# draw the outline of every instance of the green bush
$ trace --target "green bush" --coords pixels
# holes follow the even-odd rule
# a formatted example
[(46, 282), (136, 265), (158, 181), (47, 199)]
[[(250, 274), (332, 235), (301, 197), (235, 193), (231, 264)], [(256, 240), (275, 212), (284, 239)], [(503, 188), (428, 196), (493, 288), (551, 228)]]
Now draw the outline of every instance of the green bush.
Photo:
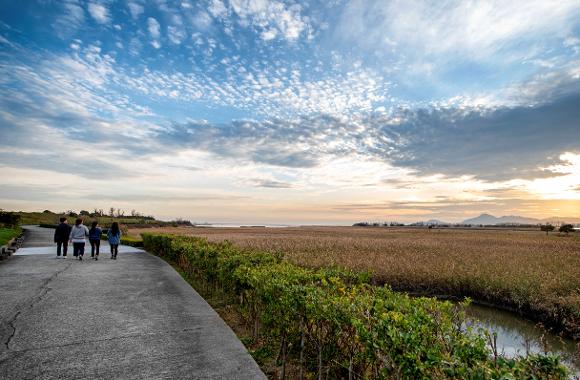
[(290, 361), (310, 375), (324, 373), (330, 378), (343, 378), (356, 377), (386, 379), (394, 378), (421, 379), (566, 379), (566, 371), (557, 357), (536, 355), (513, 359), (493, 357), (482, 332), (465, 331), (462, 327), (464, 317), (461, 306), (428, 298), (413, 298), (384, 287), (371, 286), (368, 282), (370, 276), (341, 269), (307, 269), (282, 261), (281, 255), (240, 249), (227, 242), (213, 243), (201, 238), (153, 234), (142, 234), (145, 249), (174, 263), (189, 276), (194, 276), (210, 286), (230, 294), (239, 301), (238, 309), (253, 329), (254, 341), (264, 340), (276, 342), (280, 348), (278, 355), (282, 368)]
[(136, 247), (143, 247), (143, 241), (140, 239), (128, 236), (122, 236), (121, 239), (121, 244)]
[(3, 226), (7, 228), (12, 228), (16, 227), (20, 224), (21, 220), (21, 216), (13, 212), (2, 211), (4, 210), (0, 209), (0, 226)]

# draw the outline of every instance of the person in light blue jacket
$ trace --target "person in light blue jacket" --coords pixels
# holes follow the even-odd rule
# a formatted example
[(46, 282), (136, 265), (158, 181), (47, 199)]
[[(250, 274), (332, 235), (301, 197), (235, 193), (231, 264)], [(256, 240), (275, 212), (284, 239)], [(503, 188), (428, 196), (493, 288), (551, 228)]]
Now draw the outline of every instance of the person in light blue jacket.
[(115, 259), (116, 261), (118, 251), (118, 247), (120, 243), (122, 233), (117, 222), (113, 222), (107, 233), (108, 241), (110, 246), (111, 254), (111, 259)]

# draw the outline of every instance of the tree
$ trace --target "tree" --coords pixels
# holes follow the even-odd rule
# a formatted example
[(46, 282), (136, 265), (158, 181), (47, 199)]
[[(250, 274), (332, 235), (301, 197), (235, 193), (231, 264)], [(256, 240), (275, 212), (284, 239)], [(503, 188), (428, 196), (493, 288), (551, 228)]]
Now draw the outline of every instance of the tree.
[(115, 209), (114, 207), (110, 207), (109, 211), (109, 215), (110, 217), (114, 217), (115, 215)]
[(84, 216), (90, 216), (90, 213), (86, 210), (81, 210), (79, 213), (79, 215)]
[(567, 235), (569, 234), (567, 233), (574, 231), (574, 226), (571, 224), (564, 224), (560, 226), (559, 231), (560, 232), (562, 233), (563, 232)]
[(16, 227), (20, 223), (21, 217), (21, 216), (13, 212), (7, 212), (0, 209), (0, 225), (2, 225), (9, 228)]
[(547, 225), (541, 225), (541, 231), (545, 231), (546, 233), (547, 236), (551, 230), (552, 232), (555, 228), (554, 226), (550, 224), (545, 224)]

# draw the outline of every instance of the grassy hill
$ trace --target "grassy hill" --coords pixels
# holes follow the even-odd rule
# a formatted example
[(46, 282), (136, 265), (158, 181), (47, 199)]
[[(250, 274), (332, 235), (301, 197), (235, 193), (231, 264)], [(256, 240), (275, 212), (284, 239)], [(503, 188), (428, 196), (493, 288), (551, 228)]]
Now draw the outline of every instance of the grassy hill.
[(60, 217), (65, 216), (71, 224), (78, 217), (82, 218), (87, 225), (96, 220), (102, 226), (108, 226), (113, 222), (117, 222), (121, 225), (136, 227), (153, 227), (174, 226), (187, 224), (190, 222), (184, 221), (163, 221), (157, 220), (153, 217), (149, 216), (119, 216), (101, 215), (93, 213), (86, 215), (55, 213), (47, 210), (43, 212), (30, 212), (16, 211), (14, 213), (20, 216), (20, 225), (32, 224), (41, 225), (55, 225), (59, 223)]

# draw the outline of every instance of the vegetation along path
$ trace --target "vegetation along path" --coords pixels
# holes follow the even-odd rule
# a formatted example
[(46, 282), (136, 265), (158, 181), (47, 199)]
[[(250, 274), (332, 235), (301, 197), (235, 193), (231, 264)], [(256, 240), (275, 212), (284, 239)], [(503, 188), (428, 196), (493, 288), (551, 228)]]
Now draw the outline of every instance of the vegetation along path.
[(138, 250), (121, 250), (117, 261), (110, 260), (105, 246), (100, 261), (88, 260), (86, 253), (84, 261), (56, 259), (50, 241), (51, 235), (37, 228), (29, 229), (27, 235), (30, 248), (22, 248), (16, 256), (0, 264), (0, 379), (30, 378), (132, 378), (259, 379), (265, 377), (239, 340), (204, 300), (163, 260)]

